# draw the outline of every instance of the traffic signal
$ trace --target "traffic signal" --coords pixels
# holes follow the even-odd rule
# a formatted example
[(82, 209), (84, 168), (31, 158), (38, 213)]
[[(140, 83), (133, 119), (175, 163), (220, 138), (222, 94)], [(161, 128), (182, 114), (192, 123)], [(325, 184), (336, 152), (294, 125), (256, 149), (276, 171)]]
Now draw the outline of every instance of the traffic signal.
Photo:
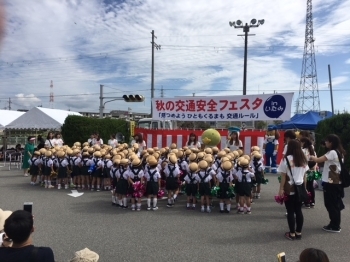
[(135, 121), (130, 121), (130, 132), (131, 136), (134, 136), (135, 132)]
[(123, 95), (123, 98), (125, 102), (143, 102), (145, 98), (143, 97), (145, 96), (139, 95)]

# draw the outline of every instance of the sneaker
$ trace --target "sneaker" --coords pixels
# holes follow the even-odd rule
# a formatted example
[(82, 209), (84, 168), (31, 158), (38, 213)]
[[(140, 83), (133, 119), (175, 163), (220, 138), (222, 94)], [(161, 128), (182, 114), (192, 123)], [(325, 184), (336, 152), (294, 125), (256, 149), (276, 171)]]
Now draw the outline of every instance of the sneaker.
[(236, 213), (240, 214), (244, 214), (244, 211), (242, 210), (238, 210), (238, 212)]
[(310, 204), (305, 204), (305, 208), (308, 209), (310, 209)]
[(131, 210), (134, 211), (135, 211), (135, 207), (132, 207)]
[(169, 202), (167, 205), (168, 208), (172, 207), (172, 206)]
[(195, 207), (192, 206), (191, 209), (194, 210), (195, 210)]
[(68, 185), (65, 185), (65, 189), (68, 189)]
[(188, 206), (188, 207), (185, 208), (188, 210), (190, 210), (192, 208)]
[(207, 208), (206, 212), (209, 213), (211, 213), (211, 209), (209, 208)]
[(246, 214), (250, 215), (251, 213), (250, 209), (249, 211), (248, 209), (245, 214)]
[(51, 185), (50, 185), (47, 187), (50, 189), (55, 187)]
[(58, 185), (57, 189), (61, 189), (61, 185)]
[(151, 209), (151, 207), (147, 207), (147, 210), (150, 211)]
[(92, 189), (91, 187), (91, 191), (94, 191), (93, 187)]
[(29, 176), (26, 172), (24, 175), (24, 177), (28, 177)]
[(121, 208), (125, 209), (128, 209), (128, 206), (124, 206)]
[(100, 192), (100, 188), (96, 188), (98, 189), (95, 191)]
[(311, 203), (310, 207), (311, 205), (311, 208), (313, 208), (315, 207), (315, 203)]
[(226, 209), (224, 212), (226, 213), (230, 213), (230, 211)]
[(260, 199), (261, 196), (259, 195), (255, 198)]
[(335, 233), (339, 233), (341, 232), (341, 228), (333, 228), (329, 225), (325, 226), (322, 228), (324, 231)]
[(139, 208), (135, 209), (138, 211), (141, 211), (141, 209)]
[(158, 210), (158, 209), (157, 205), (156, 207), (153, 207), (152, 210), (154, 211)]
[(284, 234), (285, 238), (289, 239), (287, 240), (293, 240), (291, 241), (295, 240), (295, 236), (293, 236), (289, 233), (291, 232), (287, 232)]
[(201, 207), (201, 212), (205, 212), (204, 206), (202, 209)]

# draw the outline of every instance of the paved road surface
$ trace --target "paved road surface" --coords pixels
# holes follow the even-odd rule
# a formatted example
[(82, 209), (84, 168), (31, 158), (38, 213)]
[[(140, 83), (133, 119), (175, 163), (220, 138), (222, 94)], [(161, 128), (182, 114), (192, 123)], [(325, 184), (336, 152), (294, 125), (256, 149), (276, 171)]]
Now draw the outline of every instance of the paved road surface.
[(328, 223), (328, 215), (323, 205), (322, 192), (317, 190), (316, 209), (304, 210), (305, 221), (302, 241), (292, 241), (285, 240), (283, 234), (288, 230), (284, 207), (276, 203), (273, 198), (278, 188), (278, 181), (276, 176), (268, 175), (270, 183), (264, 186), (262, 197), (252, 206), (252, 215), (224, 214), (218, 213), (218, 207), (214, 208), (213, 213), (209, 214), (196, 211), (187, 211), (184, 207), (184, 196), (177, 202), (177, 206), (171, 209), (167, 208), (164, 199), (159, 205), (159, 210), (135, 212), (128, 210), (122, 210), (111, 205), (109, 192), (86, 192), (83, 196), (76, 198), (67, 196), (68, 190), (46, 189), (29, 185), (29, 179), (22, 176), (22, 171), (17, 169), (9, 171), (5, 168), (0, 168), (0, 208), (14, 210), (22, 208), (23, 202), (28, 201), (34, 202), (33, 212), (35, 216), (35, 226), (34, 241), (37, 246), (49, 246), (54, 250), (56, 261), (68, 261), (73, 255), (75, 251), (88, 247), (100, 254), (100, 261), (230, 261), (277, 261), (276, 254), (282, 251), (286, 252), (288, 261), (297, 261), (298, 255), (304, 248), (311, 247), (320, 248), (327, 252), (331, 261), (343, 262), (350, 261), (350, 252), (349, 248), (350, 238), (349, 189), (345, 201), (346, 208), (342, 213), (342, 231), (339, 235), (325, 232), (320, 229)]

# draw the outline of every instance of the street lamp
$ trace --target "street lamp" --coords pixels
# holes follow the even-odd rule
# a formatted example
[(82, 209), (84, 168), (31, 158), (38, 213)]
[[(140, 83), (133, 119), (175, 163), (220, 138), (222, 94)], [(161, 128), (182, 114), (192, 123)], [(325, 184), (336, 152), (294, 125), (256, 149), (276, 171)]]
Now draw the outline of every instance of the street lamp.
[[(256, 20), (257, 19), (252, 19), (250, 22), (250, 24), (246, 23), (244, 26), (243, 23), (241, 20), (234, 21), (232, 22), (230, 21), (229, 23), (230, 27), (239, 28), (243, 28), (244, 35), (238, 35), (241, 36), (245, 36), (245, 41), (244, 58), (244, 62), (243, 89), (243, 95), (246, 95), (246, 88), (247, 68), (247, 53), (248, 37), (248, 33), (250, 28), (253, 27), (259, 27), (259, 25), (263, 25), (265, 21), (264, 19)], [(251, 34), (249, 35), (253, 35), (255, 34)]]

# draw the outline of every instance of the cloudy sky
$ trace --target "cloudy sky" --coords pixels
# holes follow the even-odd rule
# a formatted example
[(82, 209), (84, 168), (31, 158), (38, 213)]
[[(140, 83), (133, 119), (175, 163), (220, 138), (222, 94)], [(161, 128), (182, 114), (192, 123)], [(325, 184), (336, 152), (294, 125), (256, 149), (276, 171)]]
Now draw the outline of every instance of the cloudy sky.
[[(295, 92), (294, 104), (298, 97), (305, 31), (306, 0), (283, 1), (261, 0), (228, 1), (222, 0), (209, 1), (187, 0), (166, 1), (152, 0), (139, 1), (95, 0), (4, 0), (6, 9), (6, 33), (0, 48), (0, 108), (6, 108), (9, 96), (12, 101), (12, 109), (28, 109), (34, 106), (49, 107), (50, 80), (54, 81), (54, 108), (97, 112), (99, 107), (99, 85), (103, 83), (105, 96), (120, 97), (124, 94), (141, 94), (147, 98), (144, 103), (128, 103), (117, 101), (106, 104), (105, 112), (112, 110), (128, 110), (129, 106), (133, 112), (150, 112), (151, 96), (151, 31), (155, 30), (156, 42), (162, 49), (155, 51), (155, 96), (160, 98), (162, 86), (164, 97), (187, 96), (241, 95), (242, 91), (244, 38), (238, 35), (243, 31), (229, 26), (229, 21), (241, 20), (249, 23), (252, 18), (265, 19), (264, 26), (251, 29), (251, 33), (256, 35), (249, 38), (247, 94), (282, 92)], [(331, 110), (328, 85), (328, 63), (332, 68), (335, 110), (348, 109), (350, 85), (350, 0), (313, 0), (315, 47), (321, 110)]]

